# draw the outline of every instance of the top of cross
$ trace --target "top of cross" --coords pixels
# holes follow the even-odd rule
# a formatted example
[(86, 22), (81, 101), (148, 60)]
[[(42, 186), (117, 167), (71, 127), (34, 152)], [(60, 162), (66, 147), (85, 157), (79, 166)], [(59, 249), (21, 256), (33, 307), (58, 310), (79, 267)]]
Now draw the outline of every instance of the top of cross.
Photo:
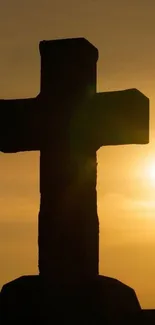
[(45, 40), (41, 41), (39, 45), (40, 53), (42, 54), (43, 52), (49, 55), (49, 57), (52, 53), (52, 57), (56, 56), (56, 58), (61, 57), (61, 61), (64, 56), (66, 61), (67, 57), (70, 61), (72, 56), (75, 58), (76, 57), (79, 59), (85, 59), (85, 56), (86, 57), (88, 61), (97, 61), (98, 59), (98, 51), (96, 47), (92, 45), (89, 41), (84, 38), (80, 37), (82, 38), (71, 38), (63, 39), (49, 40)]

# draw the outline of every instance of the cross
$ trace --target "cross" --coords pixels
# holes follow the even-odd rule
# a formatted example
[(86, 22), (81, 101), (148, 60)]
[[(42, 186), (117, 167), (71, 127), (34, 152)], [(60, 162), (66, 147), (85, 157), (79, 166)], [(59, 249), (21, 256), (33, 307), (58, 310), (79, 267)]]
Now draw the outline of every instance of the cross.
[(72, 283), (92, 278), (98, 274), (99, 253), (99, 225), (97, 211), (96, 182), (97, 165), (96, 152), (103, 145), (147, 144), (149, 141), (149, 99), (136, 89), (132, 89), (120, 91), (97, 93), (96, 89), (98, 50), (84, 38), (74, 39), (64, 39), (48, 41), (41, 41), (39, 46), (41, 58), (41, 90), (37, 98), (10, 100), (0, 100), (0, 114), (1, 118), (0, 137), (0, 150), (5, 153), (11, 153), (36, 150), (40, 150), (40, 201), (38, 241), (39, 245), (39, 271), (42, 276), (60, 283)]

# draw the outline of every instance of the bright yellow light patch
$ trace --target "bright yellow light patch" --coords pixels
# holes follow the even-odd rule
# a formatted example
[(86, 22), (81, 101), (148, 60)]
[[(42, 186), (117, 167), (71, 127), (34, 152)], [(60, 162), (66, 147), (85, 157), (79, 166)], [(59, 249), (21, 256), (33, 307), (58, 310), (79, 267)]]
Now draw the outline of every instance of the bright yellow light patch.
[(149, 180), (154, 183), (155, 183), (155, 159), (153, 162), (153, 160), (149, 162), (148, 162), (145, 168), (145, 174), (148, 179)]
[(154, 200), (155, 202), (155, 190), (154, 192), (155, 186), (155, 154), (149, 153), (148, 153), (140, 159), (139, 159), (133, 167), (132, 169), (133, 171), (133, 175), (136, 177), (137, 181), (137, 187), (138, 185), (141, 190), (141, 193), (145, 192), (146, 193), (145, 198), (149, 195), (149, 199)]

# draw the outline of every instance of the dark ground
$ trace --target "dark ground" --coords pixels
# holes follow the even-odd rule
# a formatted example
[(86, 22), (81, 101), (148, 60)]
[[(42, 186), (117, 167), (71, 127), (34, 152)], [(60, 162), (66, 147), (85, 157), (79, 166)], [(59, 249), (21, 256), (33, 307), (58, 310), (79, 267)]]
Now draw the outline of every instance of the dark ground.
[(1, 292), (0, 299), (0, 310), (1, 324), (7, 324), (15, 322), (16, 324), (35, 323), (40, 322), (43, 324), (112, 324), (155, 324), (155, 321), (153, 323), (153, 316), (155, 318), (155, 311), (141, 311), (140, 305), (133, 289), (115, 279), (103, 276), (99, 276), (91, 283), (84, 288), (79, 288), (74, 294), (65, 289), (52, 287), (50, 290), (45, 288), (40, 276), (24, 276), (4, 285)]

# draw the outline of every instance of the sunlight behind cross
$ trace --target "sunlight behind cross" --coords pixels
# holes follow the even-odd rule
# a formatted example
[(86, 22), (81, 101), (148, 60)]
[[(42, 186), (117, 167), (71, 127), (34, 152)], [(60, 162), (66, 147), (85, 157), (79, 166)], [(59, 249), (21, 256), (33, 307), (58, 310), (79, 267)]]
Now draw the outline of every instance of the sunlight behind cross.
[(147, 182), (148, 181), (150, 185), (154, 185), (155, 187), (155, 157), (151, 157), (153, 156), (149, 157), (148, 158), (145, 163), (144, 170), (144, 176), (146, 180), (147, 178)]

